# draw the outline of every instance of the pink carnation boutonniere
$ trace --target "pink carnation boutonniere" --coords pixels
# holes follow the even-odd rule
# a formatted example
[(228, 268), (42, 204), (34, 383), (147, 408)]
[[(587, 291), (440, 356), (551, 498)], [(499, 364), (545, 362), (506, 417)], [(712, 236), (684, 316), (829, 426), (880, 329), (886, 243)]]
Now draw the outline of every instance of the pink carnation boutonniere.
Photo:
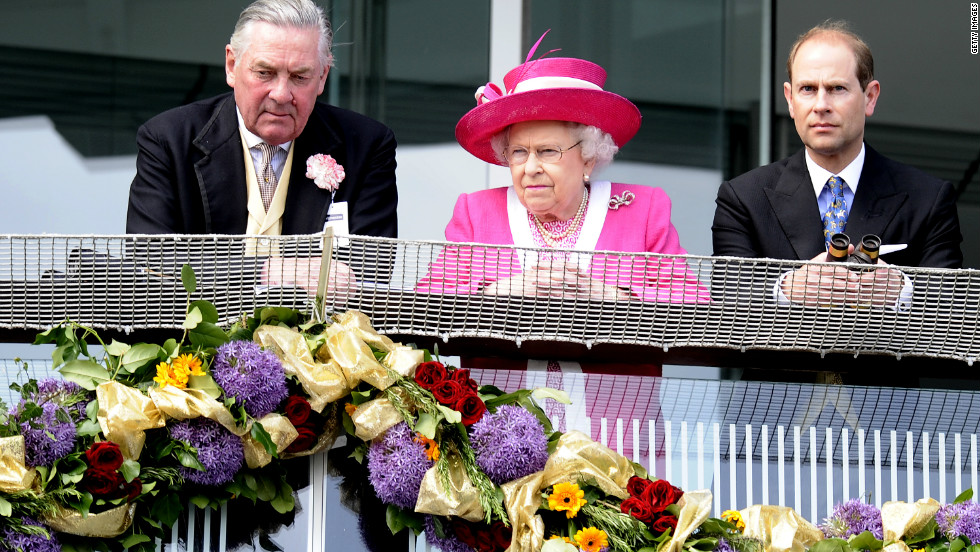
[(306, 164), (307, 168), (306, 177), (312, 179), (319, 188), (333, 192), (339, 188), (339, 184), (343, 181), (346, 175), (343, 166), (338, 163), (332, 156), (323, 154), (316, 154), (309, 157)]

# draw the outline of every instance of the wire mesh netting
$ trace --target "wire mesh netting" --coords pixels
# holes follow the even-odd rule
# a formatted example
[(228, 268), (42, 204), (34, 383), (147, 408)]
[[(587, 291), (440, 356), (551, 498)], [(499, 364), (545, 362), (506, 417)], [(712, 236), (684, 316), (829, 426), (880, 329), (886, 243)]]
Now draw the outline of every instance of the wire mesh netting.
[[(450, 339), (456, 337), (495, 338), (514, 342), (555, 341), (591, 345), (608, 343), (658, 347), (703, 347), (927, 356), (972, 362), (978, 355), (977, 327), (980, 298), (980, 271), (902, 268), (900, 280), (862, 292), (833, 294), (810, 306), (789, 302), (776, 293), (787, 274), (803, 265), (797, 261), (557, 250), (361, 237), (335, 237), (326, 245), (332, 254), (324, 307), (327, 312), (355, 309), (366, 313), (381, 333)], [(278, 305), (311, 311), (319, 278), (324, 241), (321, 236), (248, 237), (244, 236), (56, 236), (0, 235), (0, 328), (44, 329), (68, 318), (100, 329), (180, 328), (189, 298), (180, 278), (183, 264), (193, 266), (198, 284), (190, 299), (212, 301), (226, 324), (259, 306)], [(859, 278), (863, 274), (859, 265), (845, 265)]]

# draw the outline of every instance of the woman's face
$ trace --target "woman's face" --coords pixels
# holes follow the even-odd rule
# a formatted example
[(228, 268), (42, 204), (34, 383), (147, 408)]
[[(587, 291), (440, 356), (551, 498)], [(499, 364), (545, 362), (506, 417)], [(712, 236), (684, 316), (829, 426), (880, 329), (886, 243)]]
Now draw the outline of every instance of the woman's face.
[[(582, 199), (584, 187), (584, 176), (592, 172), (594, 161), (586, 163), (581, 156), (581, 147), (565, 123), (558, 121), (529, 121), (512, 125), (509, 132), (508, 147), (521, 146), (531, 153), (525, 163), (510, 166), (514, 186), (519, 199), (523, 206), (543, 222), (571, 219), (576, 214)], [(559, 161), (552, 163), (542, 163), (535, 153), (547, 146), (556, 146), (564, 152)]]

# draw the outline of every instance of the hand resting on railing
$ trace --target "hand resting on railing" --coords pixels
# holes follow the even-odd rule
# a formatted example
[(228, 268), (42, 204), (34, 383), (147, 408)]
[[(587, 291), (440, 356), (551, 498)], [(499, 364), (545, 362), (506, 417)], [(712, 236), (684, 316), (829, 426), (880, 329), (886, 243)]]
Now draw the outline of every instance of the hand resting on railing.
[[(911, 283), (901, 271), (889, 267), (888, 263), (878, 259), (877, 265), (863, 270), (856, 270), (831, 263), (824, 263), (827, 257), (826, 253), (821, 253), (810, 260), (821, 264), (808, 263), (797, 269), (783, 275), (778, 284), (777, 300), (783, 302), (787, 301), (808, 306), (823, 306), (890, 307), (902, 310), (906, 308), (911, 296)], [(902, 292), (907, 284), (909, 289)]]
[(576, 263), (544, 263), (535, 266), (526, 272), (498, 280), (486, 286), (483, 292), (488, 295), (512, 295), (546, 297), (562, 297), (614, 301), (629, 300), (635, 298), (628, 287), (617, 287), (593, 278), (585, 271), (580, 270)]
[[(318, 287), (321, 261), (319, 257), (300, 258), (290, 257), (270, 257), (265, 260), (260, 273), (260, 285), (284, 287), (289, 286), (302, 288), (312, 295), (316, 294)], [(355, 274), (347, 264), (341, 261), (333, 260), (330, 265), (326, 292), (326, 296), (334, 303), (345, 303), (357, 288)]]

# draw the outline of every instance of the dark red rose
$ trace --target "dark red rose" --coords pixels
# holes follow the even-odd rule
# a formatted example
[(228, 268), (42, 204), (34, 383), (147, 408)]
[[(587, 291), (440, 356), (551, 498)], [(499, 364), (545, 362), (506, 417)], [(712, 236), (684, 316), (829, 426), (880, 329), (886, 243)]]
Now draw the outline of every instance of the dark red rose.
[(511, 545), (512, 535), (512, 528), (505, 526), (502, 521), (495, 521), (491, 526), (491, 531), (495, 545), (497, 550), (501, 552), (505, 550)]
[(645, 490), (642, 497), (651, 507), (656, 514), (662, 512), (669, 506), (677, 502), (683, 494), (683, 491), (664, 480), (657, 480), (652, 482)]
[(652, 523), (651, 530), (655, 533), (665, 533), (668, 529), (673, 530), (677, 527), (678, 520), (675, 516), (668, 514), (659, 517)]
[(313, 446), (317, 438), (316, 433), (311, 429), (307, 427), (297, 427), (298, 436), (285, 450), (285, 452), (292, 453), (296, 453), (308, 450)]
[(142, 485), (140, 479), (137, 477), (130, 482), (124, 484), (124, 488), (128, 500), (132, 501), (142, 493)]
[(461, 413), (462, 422), (465, 426), (469, 426), (481, 419), (486, 410), (486, 406), (480, 397), (474, 393), (470, 393), (459, 400), (453, 408)]
[(309, 419), (311, 412), (311, 407), (309, 403), (304, 397), (297, 395), (292, 395), (286, 401), (284, 408), (284, 413), (292, 425), (296, 427), (303, 425)]
[(84, 490), (90, 492), (94, 497), (109, 498), (115, 498), (118, 496), (125, 496), (124, 479), (116, 470), (105, 470), (93, 467), (86, 470), (79, 485)]
[(621, 504), (621, 511), (626, 514), (630, 515), (643, 523), (650, 523), (654, 518), (655, 514), (649, 504), (643, 499), (639, 497), (631, 497), (624, 500)]
[(489, 526), (482, 524), (480, 524), (473, 527), (475, 535), (475, 545), (472, 546), (479, 552), (495, 552), (496, 548), (494, 537)]
[(435, 385), (447, 379), (448, 374), (446, 368), (442, 363), (435, 361), (424, 362), (417, 367), (415, 374), (415, 382), (424, 388), (431, 391)]
[(451, 523), (452, 529), (458, 539), (465, 544), (473, 548), (476, 548), (476, 536), (471, 525), (460, 518), (453, 518)]
[(470, 377), (470, 369), (457, 369), (451, 374), (451, 379), (459, 383), (462, 387), (467, 388), (476, 393), (479, 389), (478, 382)]
[(453, 406), (464, 396), (470, 392), (461, 386), (457, 382), (447, 379), (433, 386), (430, 390), (437, 401), (446, 406)]
[(86, 460), (91, 468), (109, 471), (114, 471), (119, 469), (123, 463), (124, 459), (119, 446), (115, 443), (107, 441), (93, 443), (89, 449), (85, 451)]
[(632, 476), (629, 480), (627, 486), (627, 490), (631, 497), (641, 497), (643, 493), (652, 483), (650, 480), (636, 476)]

